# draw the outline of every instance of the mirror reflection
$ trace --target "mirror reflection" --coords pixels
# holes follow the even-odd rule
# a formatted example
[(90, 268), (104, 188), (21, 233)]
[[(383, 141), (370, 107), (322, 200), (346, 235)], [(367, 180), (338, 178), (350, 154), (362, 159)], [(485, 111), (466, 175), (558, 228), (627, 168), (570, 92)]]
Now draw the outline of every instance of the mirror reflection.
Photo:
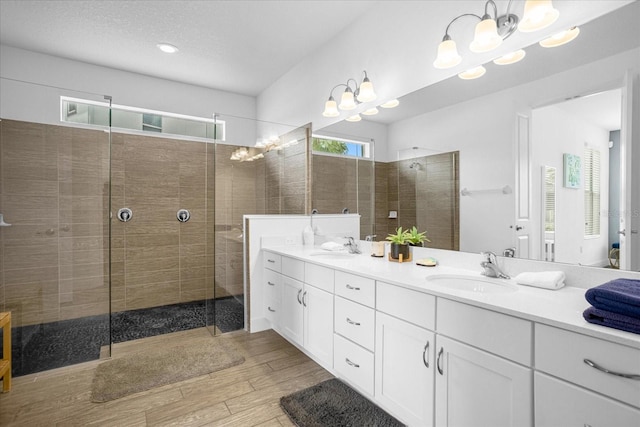
[[(625, 132), (625, 121), (637, 120), (624, 97), (635, 92), (629, 75), (637, 75), (640, 69), (640, 38), (636, 29), (640, 6), (635, 2), (582, 26), (580, 36), (569, 44), (548, 50), (536, 44), (525, 48), (527, 54), (524, 60), (509, 66), (487, 65), (487, 74), (479, 80), (463, 81), (456, 76), (402, 97), (398, 108), (367, 117), (357, 123), (341, 122), (313, 132), (375, 142), (375, 232), (381, 241), (388, 231), (390, 211), (396, 211), (398, 225), (418, 223), (410, 210), (390, 208), (388, 197), (377, 194), (385, 181), (388, 191), (401, 192), (408, 172), (418, 175), (417, 167), (425, 158), (456, 152), (457, 181), (454, 199), (458, 200), (458, 210), (453, 209), (450, 223), (458, 223), (458, 246), (450, 248), (476, 253), (489, 250), (499, 254), (601, 267), (619, 266), (624, 269), (640, 270), (640, 259), (631, 233), (637, 229), (638, 168), (625, 156), (625, 144), (638, 144), (637, 137)], [(578, 186), (564, 185), (565, 153), (580, 159)], [(551, 194), (546, 181), (555, 171), (554, 214), (550, 214), (545, 196)], [(427, 210), (422, 193), (415, 191), (413, 203), (417, 211)], [(443, 223), (433, 218), (424, 225), (429, 235)], [(617, 246), (620, 259), (612, 262), (610, 255)], [(447, 203), (444, 199), (433, 202), (436, 206)], [(403, 167), (395, 167), (401, 162), (409, 162)], [(540, 173), (544, 165), (549, 175)]]

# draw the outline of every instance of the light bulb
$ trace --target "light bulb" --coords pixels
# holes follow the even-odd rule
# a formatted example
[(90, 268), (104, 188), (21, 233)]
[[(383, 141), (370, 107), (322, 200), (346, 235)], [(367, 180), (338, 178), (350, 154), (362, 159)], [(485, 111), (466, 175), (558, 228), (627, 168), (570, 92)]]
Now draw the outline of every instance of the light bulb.
[(372, 101), (376, 99), (376, 95), (373, 89), (373, 85), (366, 76), (365, 78), (360, 86), (357, 97), (358, 101), (363, 102), (367, 102)]
[(479, 53), (486, 52), (494, 49), (501, 45), (503, 40), (498, 34), (496, 21), (485, 16), (486, 19), (484, 19), (476, 25), (474, 39), (470, 45), (470, 49), (472, 52)]
[(338, 107), (342, 110), (351, 110), (356, 108), (356, 104), (355, 104), (353, 92), (348, 87), (343, 93), (341, 98), (341, 102)]
[(436, 59), (433, 64), (435, 68), (442, 69), (450, 68), (456, 66), (461, 62), (462, 58), (458, 53), (455, 41), (451, 40), (447, 35), (444, 40), (440, 43), (438, 47), (438, 54)]
[(523, 17), (522, 21), (518, 24), (518, 30), (522, 32), (533, 32), (547, 27), (555, 22), (559, 16), (559, 11), (553, 8), (552, 1), (550, 0), (527, 0), (525, 4)]
[(323, 113), (322, 113), (324, 117), (336, 117), (340, 114), (337, 108), (337, 104), (333, 97), (330, 97), (328, 101), (326, 101), (325, 105), (325, 109)]

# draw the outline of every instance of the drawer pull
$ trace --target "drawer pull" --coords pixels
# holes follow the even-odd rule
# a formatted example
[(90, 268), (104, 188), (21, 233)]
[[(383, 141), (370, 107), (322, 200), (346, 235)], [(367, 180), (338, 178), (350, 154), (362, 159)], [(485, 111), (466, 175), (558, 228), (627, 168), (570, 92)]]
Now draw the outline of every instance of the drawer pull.
[(357, 326), (358, 326), (362, 325), (358, 322), (355, 322), (350, 319), (351, 318), (346, 318), (347, 323)]
[(297, 294), (297, 299), (300, 305), (301, 304), (302, 304), (301, 296), (302, 290), (303, 289), (299, 289), (298, 293)]
[(443, 348), (442, 346), (438, 353), (437, 362), (437, 369), (441, 376), (442, 374), (443, 376), (443, 370), (441, 367), (441, 360), (443, 353)]
[(354, 290), (358, 291), (361, 289), (358, 287), (354, 287), (348, 284), (346, 284), (346, 288), (350, 290)]
[(268, 285), (273, 286), (275, 286), (275, 284), (269, 281), (267, 281)]
[(355, 363), (351, 361), (347, 358), (345, 358), (345, 360), (347, 364), (356, 368), (359, 368), (360, 366), (360, 365)]
[(423, 363), (427, 369), (428, 367), (429, 369), (429, 362), (430, 361), (426, 360), (425, 355), (428, 355), (428, 350), (430, 344), (428, 340), (423, 351)]
[(621, 373), (613, 371), (611, 371), (598, 365), (592, 361), (588, 359), (583, 359), (584, 363), (591, 367), (608, 374), (625, 378), (629, 379), (640, 380), (640, 375), (636, 374), (631, 374)]
[(271, 312), (276, 312), (276, 310), (272, 309), (269, 305), (268, 310)]
[(271, 259), (267, 259), (268, 262), (271, 263), (275, 263), (275, 260)]

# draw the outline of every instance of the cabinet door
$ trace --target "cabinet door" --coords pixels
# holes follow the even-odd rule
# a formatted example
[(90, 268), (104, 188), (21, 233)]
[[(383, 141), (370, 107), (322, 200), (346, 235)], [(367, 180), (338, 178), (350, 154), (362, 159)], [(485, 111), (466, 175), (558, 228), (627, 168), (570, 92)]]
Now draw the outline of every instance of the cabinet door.
[(563, 381), (536, 372), (535, 377), (535, 413), (536, 427), (574, 426), (579, 427), (587, 426), (594, 427), (617, 426), (635, 426), (640, 425), (640, 410), (636, 409)]
[(317, 288), (311, 285), (305, 284), (302, 298), (304, 307), (304, 347), (308, 351), (325, 367), (333, 368), (333, 294)]
[(437, 335), (436, 371), (436, 426), (459, 426), (523, 427), (532, 426), (532, 373), (530, 369), (442, 336)]
[(289, 277), (282, 276), (282, 294), (279, 320), (281, 333), (290, 340), (300, 345), (303, 345), (303, 311), (302, 298), (303, 286), (302, 282), (296, 280)]
[(432, 332), (379, 312), (376, 315), (375, 381), (375, 399), (411, 426), (433, 426), (435, 344), (435, 336)]

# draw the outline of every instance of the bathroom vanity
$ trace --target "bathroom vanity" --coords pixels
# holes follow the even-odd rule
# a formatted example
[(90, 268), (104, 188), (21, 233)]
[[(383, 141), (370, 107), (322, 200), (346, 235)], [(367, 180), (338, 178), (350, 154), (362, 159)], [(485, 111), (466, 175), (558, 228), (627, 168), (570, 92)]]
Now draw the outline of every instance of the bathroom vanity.
[[(508, 280), (490, 279), (480, 275), (479, 256), (477, 269), (448, 266), (421, 267), (411, 263), (399, 263), (363, 254), (333, 253), (306, 246), (271, 246), (261, 251), (261, 283), (251, 283), (251, 288), (262, 288), (262, 307), (251, 307), (252, 311), (263, 312), (270, 326), (322, 366), (339, 377), (400, 420), (412, 426), (637, 426), (640, 413), (640, 335), (592, 325), (583, 320), (582, 311), (589, 305), (584, 298), (585, 289), (570, 286), (554, 291), (522, 286)], [(637, 375), (632, 379), (615, 374)]]

